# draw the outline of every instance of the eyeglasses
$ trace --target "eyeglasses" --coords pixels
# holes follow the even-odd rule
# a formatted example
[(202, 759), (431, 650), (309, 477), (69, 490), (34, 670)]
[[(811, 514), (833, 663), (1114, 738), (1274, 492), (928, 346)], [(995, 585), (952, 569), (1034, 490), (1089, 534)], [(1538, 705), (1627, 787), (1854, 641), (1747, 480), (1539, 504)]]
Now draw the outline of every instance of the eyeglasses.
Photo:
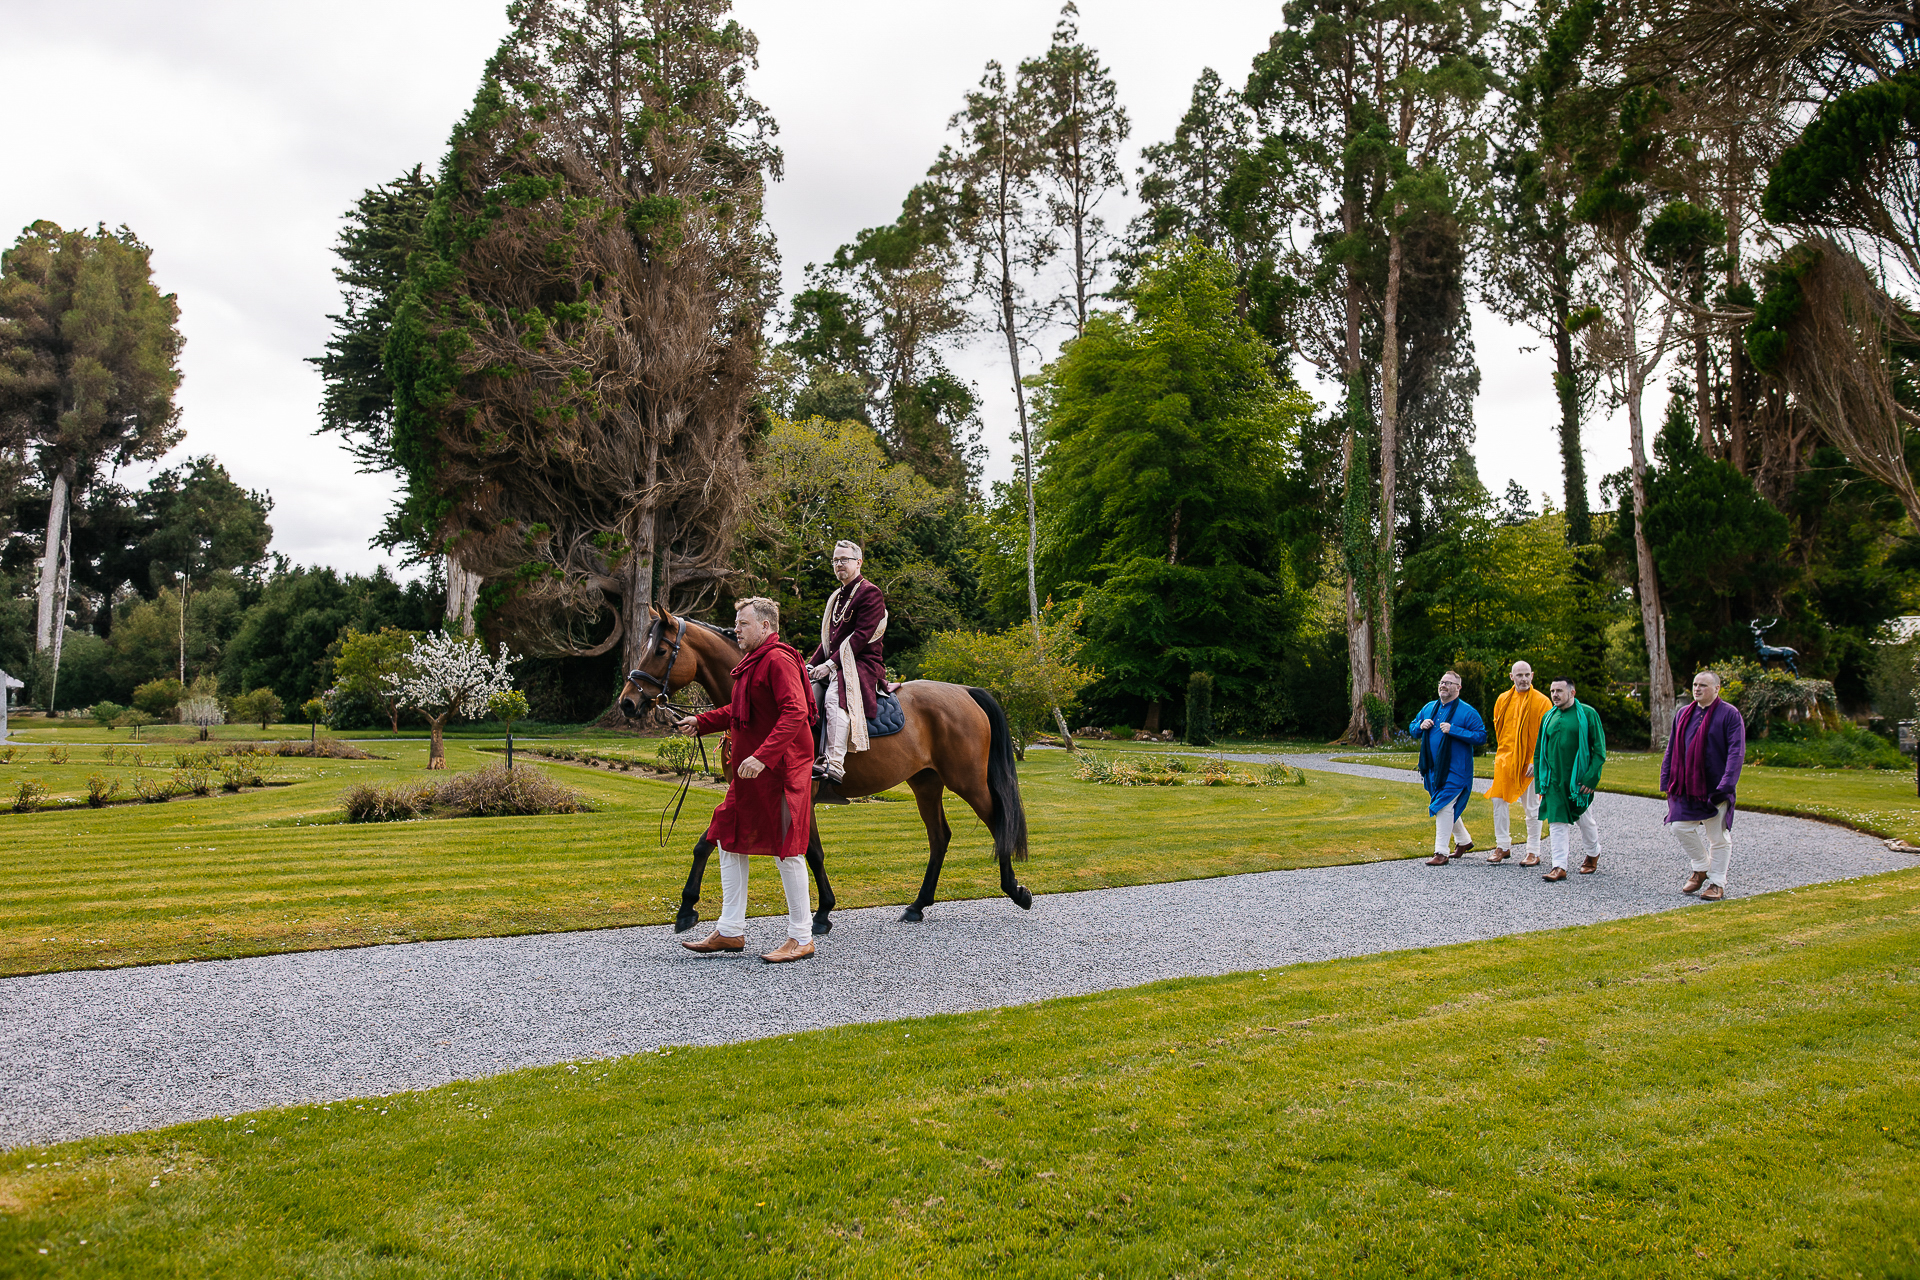
[(831, 563), (838, 564), (857, 564), (862, 563), (860, 559), (856, 557), (834, 557)]

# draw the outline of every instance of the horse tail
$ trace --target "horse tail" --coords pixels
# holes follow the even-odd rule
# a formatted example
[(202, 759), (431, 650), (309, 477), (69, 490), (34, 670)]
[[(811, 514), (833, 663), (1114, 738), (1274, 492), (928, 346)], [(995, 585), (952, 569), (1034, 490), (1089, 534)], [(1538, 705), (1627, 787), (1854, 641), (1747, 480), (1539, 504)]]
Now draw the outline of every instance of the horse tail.
[(992, 695), (985, 689), (970, 687), (966, 690), (986, 715), (990, 726), (990, 739), (988, 756), (988, 788), (992, 799), (993, 831), (996, 855), (1010, 854), (1013, 861), (1026, 861), (1028, 857), (1027, 824), (1018, 783), (1011, 732), (1003, 711)]

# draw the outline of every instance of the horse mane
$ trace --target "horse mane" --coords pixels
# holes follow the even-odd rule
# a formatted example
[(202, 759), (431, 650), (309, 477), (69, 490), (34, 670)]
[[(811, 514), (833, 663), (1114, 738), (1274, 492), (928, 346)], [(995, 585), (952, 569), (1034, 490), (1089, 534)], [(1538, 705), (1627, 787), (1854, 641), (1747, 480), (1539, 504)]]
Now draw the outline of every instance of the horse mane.
[(736, 648), (740, 648), (736, 628), (724, 627), (687, 616), (686, 621), (703, 629), (718, 635), (726, 640)]

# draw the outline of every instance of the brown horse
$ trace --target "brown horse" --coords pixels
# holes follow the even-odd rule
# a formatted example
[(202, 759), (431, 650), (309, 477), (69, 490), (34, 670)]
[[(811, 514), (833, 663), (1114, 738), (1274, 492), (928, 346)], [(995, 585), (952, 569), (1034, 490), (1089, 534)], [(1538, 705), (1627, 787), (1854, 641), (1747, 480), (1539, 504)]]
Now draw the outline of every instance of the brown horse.
[[(999, 705), (986, 690), (925, 680), (905, 683), (896, 692), (906, 723), (899, 733), (873, 739), (869, 750), (848, 755), (841, 792), (849, 798), (868, 796), (905, 782), (913, 792), (928, 834), (930, 857), (918, 896), (904, 911), (901, 920), (918, 922), (932, 901), (952, 834), (944, 814), (942, 788), (952, 789), (974, 810), (992, 834), (1003, 890), (1021, 909), (1031, 908), (1032, 893), (1015, 879), (1011, 863), (1027, 859), (1027, 832), (1008, 724)], [(643, 708), (666, 708), (673, 692), (696, 680), (720, 704), (732, 697), (732, 670), (744, 656), (732, 632), (655, 608), (640, 668), (629, 673), (618, 702), (627, 716), (637, 716)], [(816, 816), (811, 825), (806, 859), (818, 886), (819, 902), (812, 925), (816, 936), (829, 933), (835, 899), (827, 879)], [(675, 923), (676, 933), (693, 927), (706, 863), (714, 845), (703, 836), (694, 848), (692, 865)]]

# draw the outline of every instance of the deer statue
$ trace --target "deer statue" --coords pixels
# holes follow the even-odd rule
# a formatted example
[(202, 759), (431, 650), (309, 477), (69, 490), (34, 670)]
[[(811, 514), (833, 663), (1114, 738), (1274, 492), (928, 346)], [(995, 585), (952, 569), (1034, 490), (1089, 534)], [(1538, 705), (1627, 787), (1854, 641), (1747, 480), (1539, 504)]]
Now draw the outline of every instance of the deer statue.
[(1797, 678), (1797, 651), (1789, 647), (1768, 645), (1763, 639), (1764, 633), (1777, 624), (1778, 618), (1764, 625), (1757, 619), (1750, 621), (1750, 629), (1753, 633), (1756, 652), (1762, 669), (1768, 669), (1772, 663), (1784, 663), (1787, 670)]

